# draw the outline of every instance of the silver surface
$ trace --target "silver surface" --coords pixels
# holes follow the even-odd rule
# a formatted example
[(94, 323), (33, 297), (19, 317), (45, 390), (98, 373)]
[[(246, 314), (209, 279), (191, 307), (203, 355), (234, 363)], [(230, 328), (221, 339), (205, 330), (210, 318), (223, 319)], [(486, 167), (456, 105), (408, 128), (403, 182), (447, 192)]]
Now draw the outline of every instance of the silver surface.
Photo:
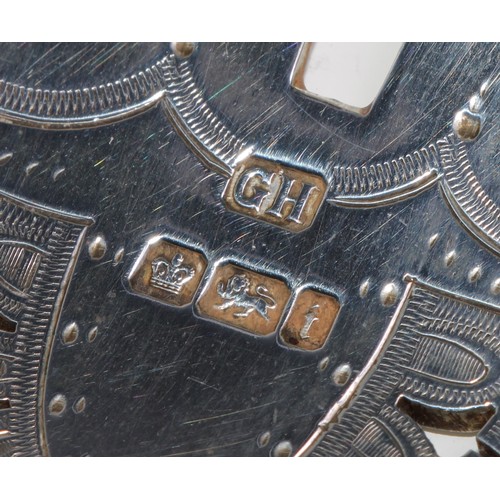
[[(422, 429), (477, 434), (480, 454), (500, 454), (500, 265), (500, 227), (498, 150), (499, 49), (495, 44), (406, 44), (385, 86), (367, 117), (354, 116), (293, 90), (290, 82), (299, 44), (200, 44), (187, 56), (167, 44), (9, 44), (1, 46), (0, 93), (0, 455), (366, 455), (370, 456), (435, 455), (435, 450)], [(225, 208), (221, 195), (236, 167), (253, 156), (324, 177), (329, 187), (312, 225), (299, 233)], [(264, 336), (199, 314), (198, 307), (218, 266), (226, 262), (285, 283), (292, 293), (275, 332)], [(209, 265), (191, 305), (178, 308), (133, 293), (127, 279), (148, 242), (157, 235), (203, 253)], [(308, 286), (339, 299), (340, 312), (323, 347), (312, 352), (293, 348), (282, 341), (279, 330), (299, 291)]]

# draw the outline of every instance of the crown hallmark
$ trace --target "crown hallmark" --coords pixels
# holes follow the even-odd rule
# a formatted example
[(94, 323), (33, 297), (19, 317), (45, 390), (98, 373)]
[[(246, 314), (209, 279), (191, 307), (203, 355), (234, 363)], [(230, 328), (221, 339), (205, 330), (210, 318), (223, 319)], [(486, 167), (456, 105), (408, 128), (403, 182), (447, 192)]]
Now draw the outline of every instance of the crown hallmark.
[(164, 290), (172, 294), (177, 295), (179, 294), (185, 284), (192, 279), (195, 274), (194, 268), (188, 265), (182, 265), (184, 257), (181, 253), (177, 253), (170, 261), (160, 258), (155, 259), (151, 264), (153, 273), (150, 282), (151, 286)]

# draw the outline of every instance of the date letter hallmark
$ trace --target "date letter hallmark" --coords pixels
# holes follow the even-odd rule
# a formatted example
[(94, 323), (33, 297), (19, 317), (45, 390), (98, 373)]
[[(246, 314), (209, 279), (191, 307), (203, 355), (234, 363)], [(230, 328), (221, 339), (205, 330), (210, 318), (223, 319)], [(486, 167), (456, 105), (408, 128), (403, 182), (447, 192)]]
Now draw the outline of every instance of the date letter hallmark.
[(304, 288), (297, 293), (291, 309), (280, 331), (281, 340), (289, 347), (297, 349), (312, 351), (320, 349), (324, 346), (331, 332), (340, 309), (340, 302), (334, 296), (309, 288)]
[(294, 232), (300, 232), (310, 227), (313, 222), (326, 193), (327, 185), (324, 179), (318, 175), (282, 165), (275, 162), (252, 156), (246, 159), (237, 166), (223, 193), (223, 200), (229, 209), (278, 226)]

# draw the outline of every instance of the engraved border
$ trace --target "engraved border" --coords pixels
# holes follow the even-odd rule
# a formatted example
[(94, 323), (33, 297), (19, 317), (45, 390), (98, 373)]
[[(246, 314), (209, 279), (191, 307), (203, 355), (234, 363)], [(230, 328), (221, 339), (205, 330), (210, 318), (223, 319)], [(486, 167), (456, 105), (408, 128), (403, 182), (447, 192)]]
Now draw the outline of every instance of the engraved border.
[(162, 67), (165, 57), (144, 70), (115, 81), (83, 88), (66, 90), (44, 89), (27, 87), (0, 79), (0, 122), (27, 127), (56, 130), (69, 130), (105, 126), (140, 114), (157, 105), (165, 95), (165, 85)]
[[(54, 290), (55, 300), (51, 305), (50, 318), (46, 327), (44, 336), (34, 340), (40, 347), (40, 353), (36, 354), (37, 364), (37, 370), (34, 376), (35, 387), (31, 387), (32, 381), (23, 382), (29, 386), (23, 386), (22, 393), (31, 392), (35, 398), (33, 411), (35, 420), (31, 423), (31, 417), (23, 418), (23, 426), (31, 426), (35, 433), (35, 441), (31, 442), (32, 437), (26, 436), (27, 441), (22, 445), (29, 450), (36, 447), (44, 456), (49, 454), (48, 446), (46, 438), (45, 419), (45, 396), (47, 375), (56, 329), (62, 309), (68, 287), (82, 247), (87, 228), (94, 223), (94, 218), (79, 215), (69, 212), (64, 212), (57, 209), (47, 207), (36, 202), (32, 202), (13, 194), (0, 190), (0, 197), (30, 213), (39, 215), (55, 221), (72, 224), (74, 229), (79, 226), (80, 231), (76, 239), (63, 272), (58, 288)], [(25, 369), (25, 359), (14, 356), (12, 362), (14, 368), (22, 373)], [(14, 444), (14, 454), (24, 454), (22, 450), (17, 450)], [(16, 437), (24, 439), (22, 435)]]

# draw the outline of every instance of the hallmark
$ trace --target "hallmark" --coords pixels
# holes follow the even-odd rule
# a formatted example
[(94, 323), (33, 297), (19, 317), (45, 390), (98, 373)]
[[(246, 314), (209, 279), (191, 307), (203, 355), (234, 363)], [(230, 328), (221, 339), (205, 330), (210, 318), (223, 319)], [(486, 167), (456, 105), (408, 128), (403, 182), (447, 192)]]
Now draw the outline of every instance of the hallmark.
[(197, 250), (183, 246), (161, 237), (156, 237), (148, 242), (145, 248), (136, 261), (128, 277), (130, 288), (139, 295), (154, 299), (166, 304), (176, 306), (183, 306), (191, 303), (200, 283), (207, 266), (207, 262), (205, 256)]
[(227, 301), (216, 307), (221, 310), (232, 308), (238, 308), (244, 310), (233, 312), (234, 318), (241, 317), (247, 317), (254, 311), (267, 321), (269, 321), (268, 309), (274, 309), (276, 306), (276, 300), (269, 294), (269, 290), (264, 285), (260, 284), (255, 286), (255, 294), (250, 294), (250, 280), (246, 274), (235, 274), (228, 279), (227, 283), (219, 282), (217, 286), (217, 291), (220, 297)]
[(194, 267), (187, 265), (182, 265), (184, 258), (183, 253), (177, 253), (170, 261), (159, 257), (152, 262), (152, 276), (150, 280), (150, 285), (178, 296), (184, 285), (193, 278), (196, 273)]
[(294, 232), (300, 232), (310, 227), (314, 220), (325, 195), (327, 187), (325, 180), (319, 176), (257, 157), (251, 156), (243, 161), (236, 167), (232, 176), (227, 184), (223, 194), (223, 200), (229, 209), (284, 228)]
[(309, 288), (304, 288), (298, 292), (288, 315), (283, 325), (280, 330), (280, 337), (285, 344), (293, 348), (311, 351), (321, 349), (325, 344), (331, 332), (340, 308), (340, 303), (335, 297)]
[(291, 294), (290, 288), (282, 280), (229, 263), (224, 263), (216, 266), (212, 275), (196, 304), (198, 312), (203, 316), (258, 335), (269, 335), (275, 331), (282, 316)]

